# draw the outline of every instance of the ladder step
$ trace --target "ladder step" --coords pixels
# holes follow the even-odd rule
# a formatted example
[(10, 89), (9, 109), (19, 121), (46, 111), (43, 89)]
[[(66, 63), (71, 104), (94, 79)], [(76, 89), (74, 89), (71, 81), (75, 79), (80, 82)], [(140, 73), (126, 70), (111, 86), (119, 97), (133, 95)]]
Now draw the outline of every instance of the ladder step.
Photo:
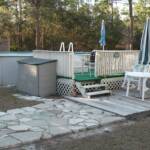
[(94, 84), (92, 85), (87, 85), (83, 86), (83, 88), (88, 89), (93, 88), (106, 87), (108, 85), (104, 84)]
[(109, 90), (101, 90), (103, 91), (90, 92), (86, 93), (87, 96), (92, 97), (90, 96), (95, 96), (105, 94), (110, 94), (112, 92)]

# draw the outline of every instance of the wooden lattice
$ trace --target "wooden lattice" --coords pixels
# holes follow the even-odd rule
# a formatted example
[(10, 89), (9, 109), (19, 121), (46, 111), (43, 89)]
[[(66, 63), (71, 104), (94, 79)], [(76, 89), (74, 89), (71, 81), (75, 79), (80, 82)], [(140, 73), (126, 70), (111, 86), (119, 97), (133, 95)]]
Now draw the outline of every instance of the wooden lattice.
[(117, 77), (119, 78), (114, 77), (116, 78), (110, 78), (102, 79), (101, 82), (103, 84), (107, 84), (108, 85), (108, 89), (111, 90), (116, 90), (121, 89), (121, 88), (123, 81), (123, 77)]
[[(57, 94), (63, 96), (68, 96), (72, 95), (73, 96), (79, 94), (80, 94), (80, 93), (76, 86), (75, 85), (75, 81), (71, 79), (69, 79), (59, 78), (57, 81)], [(116, 78), (109, 78), (101, 80), (102, 85), (103, 84), (107, 84), (107, 86), (108, 84), (107, 89), (111, 90), (115, 90), (120, 89), (123, 82), (123, 77), (120, 77)], [(88, 82), (90, 81), (85, 81), (87, 82), (82, 82), (82, 85), (85, 85), (94, 84), (94, 81), (90, 82), (92, 81)]]

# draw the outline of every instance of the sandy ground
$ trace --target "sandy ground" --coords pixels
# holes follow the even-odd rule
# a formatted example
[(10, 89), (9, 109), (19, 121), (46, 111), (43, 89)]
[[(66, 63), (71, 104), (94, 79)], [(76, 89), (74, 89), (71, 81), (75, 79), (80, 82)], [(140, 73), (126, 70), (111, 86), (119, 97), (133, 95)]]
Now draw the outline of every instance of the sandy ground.
[(20, 99), (12, 95), (16, 93), (16, 90), (12, 88), (1, 88), (0, 86), (0, 111), (6, 111), (10, 109), (13, 109), (23, 107), (31, 106), (35, 105), (40, 103), (39, 102), (33, 101), (29, 101)]

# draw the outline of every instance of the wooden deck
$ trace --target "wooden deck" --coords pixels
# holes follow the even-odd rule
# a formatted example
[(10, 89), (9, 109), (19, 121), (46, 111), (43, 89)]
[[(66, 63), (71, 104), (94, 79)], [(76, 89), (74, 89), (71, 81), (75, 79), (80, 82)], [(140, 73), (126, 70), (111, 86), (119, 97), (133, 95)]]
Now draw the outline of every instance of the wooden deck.
[(98, 109), (101, 109), (118, 115), (126, 117), (133, 115), (142, 113), (146, 112), (150, 112), (150, 99), (145, 99), (145, 101), (143, 101), (139, 99), (131, 97), (126, 97), (124, 96), (125, 92), (126, 91), (122, 92), (119, 91), (110, 96), (103, 96), (95, 99), (91, 99), (76, 97), (66, 97), (72, 101), (88, 105), (94, 107)]

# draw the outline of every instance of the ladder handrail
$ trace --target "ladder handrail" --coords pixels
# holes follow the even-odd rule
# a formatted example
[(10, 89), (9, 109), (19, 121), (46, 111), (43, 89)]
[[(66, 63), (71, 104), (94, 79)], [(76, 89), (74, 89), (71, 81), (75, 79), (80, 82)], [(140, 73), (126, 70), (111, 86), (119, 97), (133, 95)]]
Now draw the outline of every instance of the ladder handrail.
[[(73, 42), (71, 42), (69, 43), (68, 52), (74, 52), (74, 47)], [(62, 52), (62, 51), (65, 52), (65, 43), (63, 42), (62, 41), (60, 47), (59, 51)]]
[(71, 42), (69, 43), (68, 52), (72, 51), (70, 52), (74, 52), (74, 47), (73, 42)]
[(61, 51), (65, 52), (65, 43), (63, 42), (62, 41), (60, 47), (59, 51), (61, 52)]

